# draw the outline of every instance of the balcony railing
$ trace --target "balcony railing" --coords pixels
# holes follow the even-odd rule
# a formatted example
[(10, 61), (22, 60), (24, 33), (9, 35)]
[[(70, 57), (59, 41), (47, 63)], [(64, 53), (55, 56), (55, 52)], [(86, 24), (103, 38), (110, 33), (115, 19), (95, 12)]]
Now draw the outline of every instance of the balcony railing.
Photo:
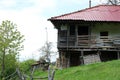
[(60, 37), (58, 40), (58, 47), (66, 47), (70, 48), (68, 47), (75, 48), (102, 48), (106, 47), (109, 48), (107, 47), (112, 48), (120, 47), (120, 36), (116, 36), (112, 37), (108, 36), (96, 36), (86, 35), (82, 35), (80, 36), (75, 36), (77, 37), (73, 36), (65, 37)]

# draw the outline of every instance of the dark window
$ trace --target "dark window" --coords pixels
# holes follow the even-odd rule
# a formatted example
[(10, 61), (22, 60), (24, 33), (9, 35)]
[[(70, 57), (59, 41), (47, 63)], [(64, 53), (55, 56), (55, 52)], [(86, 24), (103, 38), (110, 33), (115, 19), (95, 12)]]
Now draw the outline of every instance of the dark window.
[(70, 35), (75, 35), (75, 25), (70, 25)]
[(60, 37), (66, 37), (67, 35), (67, 30), (64, 30), (60, 31)]
[(105, 32), (100, 32), (100, 38), (103, 39), (108, 39), (108, 31), (103, 31)]
[(108, 36), (108, 31), (103, 31), (105, 32), (100, 32), (100, 36)]
[(88, 35), (88, 26), (78, 26), (78, 35)]

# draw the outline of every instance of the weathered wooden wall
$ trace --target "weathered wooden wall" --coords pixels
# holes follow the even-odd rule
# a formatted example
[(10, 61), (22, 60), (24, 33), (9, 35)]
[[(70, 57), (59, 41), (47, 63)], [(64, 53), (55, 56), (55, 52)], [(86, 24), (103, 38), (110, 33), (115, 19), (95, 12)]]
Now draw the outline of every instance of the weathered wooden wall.
[[(75, 21), (71, 22), (64, 22), (64, 24), (60, 24), (60, 22), (58, 28), (57, 26), (58, 32), (58, 45), (59, 55), (60, 67), (65, 68), (72, 66), (78, 66), (76, 65), (87, 64), (97, 62), (109, 60), (117, 59), (117, 57), (120, 58), (119, 52), (120, 48), (120, 23), (102, 22), (80, 22)], [(83, 35), (79, 34), (81, 30), (79, 32), (80, 27), (88, 27), (88, 33), (87, 35)], [(100, 49), (101, 51), (105, 51), (100, 55), (94, 54), (91, 54), (92, 51), (96, 51)], [(106, 36), (102, 35), (101, 37), (101, 32), (106, 32), (109, 34)], [(70, 27), (72, 24), (72, 27), (75, 27), (73, 31), (69, 29), (71, 28)], [(86, 52), (88, 51), (91, 53), (85, 54), (83, 53)], [(112, 53), (110, 54), (104, 54), (104, 52), (110, 53)], [(111, 54), (113, 53), (108, 51), (114, 51), (113, 55)], [(69, 31), (76, 32), (72, 34), (71, 33), (71, 32)], [(85, 32), (87, 31), (82, 31)], [(115, 43), (116, 40), (116, 45)], [(113, 57), (114, 55), (115, 57)]]

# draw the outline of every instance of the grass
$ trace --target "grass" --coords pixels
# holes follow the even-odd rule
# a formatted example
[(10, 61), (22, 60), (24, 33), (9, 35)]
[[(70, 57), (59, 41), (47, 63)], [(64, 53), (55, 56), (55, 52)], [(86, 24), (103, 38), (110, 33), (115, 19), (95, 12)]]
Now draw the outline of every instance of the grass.
[[(73, 67), (61, 70), (56, 70), (55, 77), (55, 79), (53, 80), (120, 80), (120, 60), (117, 60), (113, 61), (106, 62), (100, 63), (98, 63), (87, 65), (75, 67)], [(44, 76), (46, 75), (47, 77), (47, 73), (43, 72), (44, 73), (38, 73), (35, 75)]]

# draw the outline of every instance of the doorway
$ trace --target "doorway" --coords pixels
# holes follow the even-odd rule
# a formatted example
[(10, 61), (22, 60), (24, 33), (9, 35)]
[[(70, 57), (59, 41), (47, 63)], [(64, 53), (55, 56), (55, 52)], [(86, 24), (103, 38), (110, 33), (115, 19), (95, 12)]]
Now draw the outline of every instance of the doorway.
[(71, 52), (70, 55), (71, 55), (70, 58), (70, 66), (77, 66), (81, 64), (80, 59), (80, 53), (78, 52)]

